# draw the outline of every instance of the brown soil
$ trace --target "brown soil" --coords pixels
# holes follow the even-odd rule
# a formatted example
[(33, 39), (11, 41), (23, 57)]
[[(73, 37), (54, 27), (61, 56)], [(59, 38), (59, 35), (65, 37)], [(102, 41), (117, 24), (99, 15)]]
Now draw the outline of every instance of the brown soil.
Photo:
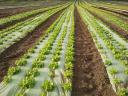
[(76, 9), (75, 14), (75, 24), (76, 22), (75, 29), (75, 53), (74, 70), (73, 85), (72, 96), (116, 96), (111, 86), (106, 70), (103, 63), (100, 55), (94, 43), (90, 33), (89, 32), (86, 25), (85, 25), (80, 17)]
[(30, 48), (31, 48), (40, 37), (41, 36), (44, 34), (46, 29), (57, 19), (62, 12), (63, 10), (53, 15), (48, 19), (40, 25), (32, 32), (31, 32), (25, 37), (19, 41), (8, 48), (3, 52), (2, 53), (1, 55), (0, 53), (0, 67), (1, 65), (0, 70), (0, 80), (1, 82), (3, 78), (7, 73), (7, 71), (10, 66), (14, 66), (16, 64), (14, 63), (16, 59), (17, 59), (21, 56)]
[(101, 20), (108, 26), (113, 30), (119, 34), (121, 36), (127, 39), (128, 39), (128, 32), (121, 28), (115, 24), (111, 22), (110, 22), (103, 17), (99, 16), (100, 15), (93, 13), (95, 12), (92, 12), (87, 9), (90, 13), (96, 17)]

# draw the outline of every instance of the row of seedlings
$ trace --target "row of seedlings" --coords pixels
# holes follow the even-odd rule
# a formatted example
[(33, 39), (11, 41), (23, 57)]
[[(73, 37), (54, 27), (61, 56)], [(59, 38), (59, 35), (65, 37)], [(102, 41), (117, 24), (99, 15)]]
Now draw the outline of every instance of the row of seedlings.
[[(97, 26), (97, 30), (101, 30), (102, 32), (103, 33), (99, 33), (100, 36), (105, 38), (105, 36), (107, 41), (104, 40), (105, 44), (106, 42), (108, 46), (112, 51), (113, 49), (113, 54), (116, 59), (120, 59), (120, 62), (124, 64), (125, 65), (127, 65), (127, 51), (128, 53), (127, 48), (128, 50), (127, 40), (118, 36), (117, 34), (112, 33), (111, 31), (106, 29), (108, 27), (105, 26), (101, 23), (100, 23), (101, 22), (95, 19), (96, 22), (98, 22), (100, 26)], [(115, 35), (119, 37), (114, 37), (114, 35)], [(109, 43), (109, 40), (111, 40), (111, 42)], [(96, 25), (97, 24), (93, 25), (96, 26)], [(119, 38), (120, 40), (121, 41), (118, 40)], [(121, 49), (122, 52), (120, 52)], [(112, 41), (112, 44), (110, 44), (111, 43)], [(93, 18), (92, 16), (91, 18)], [(112, 45), (113, 43), (113, 47)], [(117, 53), (116, 51), (117, 49)]]
[(72, 18), (71, 22), (72, 22), (70, 33), (68, 37), (68, 40), (66, 48), (65, 61), (65, 68), (64, 77), (65, 79), (63, 81), (63, 87), (65, 91), (66, 96), (71, 96), (72, 84), (73, 71), (73, 67), (74, 55), (74, 40), (75, 42), (74, 37), (74, 11), (71, 13), (73, 14), (71, 18)]
[[(43, 96), (56, 96), (60, 95), (60, 96), (64, 95), (64, 94), (61, 87), (62, 86), (60, 80), (61, 82), (61, 72), (59, 71), (63, 70), (60, 68), (63, 66), (63, 62), (61, 61), (64, 59), (60, 60), (62, 58), (63, 54), (61, 53), (62, 51), (62, 44), (63, 40), (67, 34), (67, 37), (69, 32), (70, 31), (66, 31), (68, 30), (66, 25), (67, 25), (68, 21), (69, 23), (70, 18), (69, 18), (71, 13), (68, 13), (66, 17), (65, 24), (64, 22), (61, 28), (60, 32), (57, 36), (56, 39), (51, 40), (55, 43), (51, 43), (47, 48), (41, 50), (40, 54), (46, 59), (40, 60), (42, 58), (38, 57), (36, 58), (34, 62), (34, 65), (38, 60), (43, 61), (44, 67), (45, 68), (39, 69), (40, 71), (40, 75), (36, 77), (36, 82), (37, 82), (34, 88), (32, 88), (28, 91), (25, 93), (28, 95), (36, 95), (38, 96), (40, 93), (42, 94), (40, 95)], [(44, 53), (44, 50), (48, 51), (47, 52), (47, 54)], [(70, 26), (71, 25), (71, 21), (68, 25)], [(43, 92), (41, 93), (41, 90), (42, 88)], [(45, 78), (42, 78), (43, 77)]]
[(126, 31), (127, 33), (128, 31), (128, 23), (126, 22), (118, 16), (116, 14), (115, 16), (113, 12), (113, 15), (112, 12), (107, 11), (96, 8), (89, 6), (86, 4), (85, 3), (85, 7), (84, 4), (82, 5), (86, 8), (91, 12), (96, 14), (100, 17), (103, 18), (108, 21), (115, 24)]
[[(102, 2), (99, 3), (100, 2), (95, 3), (91, 3), (91, 6), (94, 7), (98, 8), (104, 10), (109, 11), (110, 14), (115, 15), (118, 17), (120, 17), (126, 19), (127, 19), (126, 15), (127, 17), (127, 10), (126, 12), (127, 7), (123, 5), (124, 6), (117, 4), (116, 6), (111, 4), (108, 4), (104, 2), (100, 3)], [(99, 7), (97, 7), (97, 6), (98, 6)]]
[(8, 24), (6, 23), (11, 22), (24, 18), (37, 14), (39, 14), (45, 11), (53, 9), (59, 7), (63, 6), (65, 4), (60, 4), (62, 5), (58, 5), (50, 7), (42, 8), (30, 11), (21, 13), (7, 17), (3, 18), (0, 19), (0, 26), (4, 24)]
[[(36, 44), (35, 46), (28, 50), (28, 52), (18, 60), (16, 62), (16, 66), (12, 67), (10, 67), (8, 72), (7, 76), (5, 76), (3, 81), (0, 85), (0, 94), (4, 96), (8, 96), (6, 95), (10, 94), (10, 96), (14, 96), (16, 94), (19, 96), (19, 94), (17, 94), (17, 92), (20, 93), (17, 91), (21, 90), (22, 92), (22, 87), (25, 88), (23, 91), (28, 88), (34, 87), (35, 83), (34, 77), (33, 76), (37, 76), (35, 74), (36, 71), (38, 74), (37, 70), (38, 72), (37, 68), (42, 66), (43, 68), (43, 63), (39, 65), (37, 61), (37, 64), (34, 66), (39, 66), (34, 68), (33, 69), (34, 64), (35, 63), (33, 63), (36, 57), (38, 57), (38, 55), (40, 51), (41, 50), (46, 48), (43, 47), (49, 46), (49, 42), (50, 44), (52, 37), (55, 35), (53, 34), (59, 33), (60, 28), (64, 21), (65, 17), (64, 13), (62, 13), (62, 14), (48, 29), (45, 34), (45, 36), (44, 34)], [(30, 70), (30, 69), (34, 70), (30, 72), (30, 73), (33, 72), (32, 77), (31, 75), (29, 78), (29, 72)], [(46, 49), (45, 51), (47, 51)], [(55, 27), (56, 26), (58, 27)]]
[(102, 2), (98, 3), (99, 2), (95, 3), (95, 5), (100, 6), (104, 6), (105, 8), (109, 8), (111, 10), (119, 12), (125, 12), (123, 13), (127, 12), (128, 8), (127, 6), (119, 4), (115, 4), (117, 5), (113, 4), (104, 2), (100, 3)]
[[(109, 30), (106, 30), (105, 26), (102, 26), (102, 22), (99, 21), (88, 12), (85, 10), (79, 7), (78, 7), (80, 11), (82, 17), (85, 22), (89, 25), (89, 29), (92, 35), (98, 49), (102, 56), (102, 58), (106, 67), (108, 75), (109, 75), (110, 80), (111, 84), (112, 82), (113, 88), (119, 95), (120, 96), (126, 96), (128, 95), (128, 91), (127, 87), (128, 87), (127, 81), (128, 75), (128, 68), (127, 70), (128, 62), (127, 60), (128, 56), (128, 50), (127, 41), (123, 40), (120, 36), (120, 39), (126, 43), (122, 43), (116, 40), (114, 36), (113, 36)], [(84, 10), (84, 15), (83, 13)], [(124, 45), (125, 44), (127, 45)]]
[(21, 22), (21, 25), (20, 23), (16, 25), (17, 27), (12, 28), (3, 30), (3, 31), (0, 35), (0, 53), (2, 52), (7, 48), (13, 44), (18, 41), (22, 38), (26, 36), (29, 32), (33, 32), (31, 31), (33, 30), (43, 22), (47, 20), (51, 16), (57, 12), (61, 10), (67, 6), (66, 4), (65, 6), (63, 6), (60, 8), (52, 9), (48, 11), (47, 11), (41, 15), (38, 16), (30, 20), (28, 20)]

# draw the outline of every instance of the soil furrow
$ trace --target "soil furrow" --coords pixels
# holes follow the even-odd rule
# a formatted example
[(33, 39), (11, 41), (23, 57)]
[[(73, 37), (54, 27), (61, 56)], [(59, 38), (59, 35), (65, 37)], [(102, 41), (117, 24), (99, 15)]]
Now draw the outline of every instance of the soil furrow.
[(6, 75), (7, 71), (10, 66), (14, 66), (15, 65), (14, 63), (16, 59), (17, 59), (25, 53), (28, 49), (32, 47), (35, 43), (44, 33), (47, 28), (57, 19), (62, 12), (64, 10), (61, 10), (61, 11), (53, 15), (48, 19), (40, 25), (34, 30), (31, 32), (26, 36), (19, 41), (14, 44), (8, 48), (3, 52), (0, 54), (0, 67), (1, 65), (0, 70), (0, 81), (2, 81), (3, 77)]
[(75, 55), (74, 68), (73, 85), (72, 96), (116, 96), (115, 93), (112, 88), (109, 80), (108, 77), (106, 70), (102, 61), (100, 54), (97, 49), (94, 43), (90, 33), (89, 32), (86, 25), (85, 25), (80, 17), (80, 16), (76, 9), (75, 10)]

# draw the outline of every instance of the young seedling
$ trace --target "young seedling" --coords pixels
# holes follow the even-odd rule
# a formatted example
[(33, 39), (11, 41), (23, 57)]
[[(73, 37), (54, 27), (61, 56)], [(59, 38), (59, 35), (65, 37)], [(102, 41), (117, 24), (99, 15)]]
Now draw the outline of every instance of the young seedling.
[(72, 62), (67, 63), (65, 65), (65, 69), (68, 70), (72, 70), (73, 69), (73, 65)]
[(64, 72), (64, 76), (69, 79), (71, 79), (73, 75), (73, 74), (72, 70), (67, 70)]
[(72, 90), (72, 86), (71, 82), (66, 82), (68, 83), (65, 83), (62, 85), (65, 91), (71, 91)]
[(54, 90), (55, 86), (56, 85), (52, 82), (54, 81), (49, 80), (45, 80), (42, 85), (42, 89), (46, 92), (50, 92)]
[(105, 63), (105, 65), (109, 65), (108, 66), (112, 65), (112, 62), (110, 60), (106, 60)]
[(119, 71), (115, 68), (113, 67), (109, 69), (110, 74), (113, 75), (117, 74), (118, 72)]
[(11, 81), (11, 76), (5, 76), (3, 80), (4, 83), (7, 84)]
[(128, 89), (123, 88), (119, 89), (118, 93), (119, 95), (120, 96), (128, 96)]
[(21, 70), (19, 66), (15, 66), (17, 67), (13, 67), (9, 68), (8, 73), (8, 75), (11, 75), (9, 76), (14, 75), (20, 72)]
[(52, 70), (54, 70), (58, 68), (58, 63), (56, 62), (51, 62), (53, 63), (49, 64), (49, 68)]
[(121, 83), (121, 80), (118, 78), (114, 78), (113, 81), (114, 84), (117, 85)]
[(16, 61), (16, 65), (21, 66), (23, 66), (27, 64), (27, 60), (23, 58), (20, 59)]
[(124, 72), (127, 76), (128, 74), (128, 69), (125, 69)]
[(55, 76), (55, 70), (50, 70), (50, 72), (48, 74), (52, 80), (53, 80), (53, 79)]
[(42, 68), (44, 65), (44, 63), (39, 60), (35, 60), (32, 65), (32, 68)]
[(38, 76), (39, 74), (39, 72), (37, 68), (32, 68), (31, 70), (27, 72), (26, 76), (29, 77), (33, 76), (34, 77)]
[(21, 82), (20, 85), (22, 89), (24, 89), (33, 88), (35, 84), (35, 80), (33, 76), (27, 76), (29, 77), (25, 77)]

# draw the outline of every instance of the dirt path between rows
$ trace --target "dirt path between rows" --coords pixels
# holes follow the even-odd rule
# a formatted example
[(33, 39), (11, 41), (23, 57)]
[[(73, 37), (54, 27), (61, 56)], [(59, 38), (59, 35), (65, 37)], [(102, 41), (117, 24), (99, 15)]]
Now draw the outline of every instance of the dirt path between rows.
[(75, 11), (75, 24), (76, 22), (75, 29), (75, 55), (74, 70), (73, 85), (72, 96), (116, 96), (115, 93), (112, 88), (110, 82), (105, 68), (100, 55), (95, 45), (91, 36), (91, 35), (87, 29), (87, 27), (83, 22), (80, 17), (76, 9)]
[(40, 37), (41, 36), (42, 36), (47, 28), (57, 19), (62, 12), (63, 10), (53, 15), (48, 19), (40, 25), (32, 32), (31, 32), (25, 37), (19, 41), (8, 48), (3, 52), (0, 54), (0, 80), (1, 82), (3, 78), (6, 74), (9, 67), (15, 65), (14, 63), (16, 59), (17, 59), (21, 56), (30, 48), (31, 48)]

